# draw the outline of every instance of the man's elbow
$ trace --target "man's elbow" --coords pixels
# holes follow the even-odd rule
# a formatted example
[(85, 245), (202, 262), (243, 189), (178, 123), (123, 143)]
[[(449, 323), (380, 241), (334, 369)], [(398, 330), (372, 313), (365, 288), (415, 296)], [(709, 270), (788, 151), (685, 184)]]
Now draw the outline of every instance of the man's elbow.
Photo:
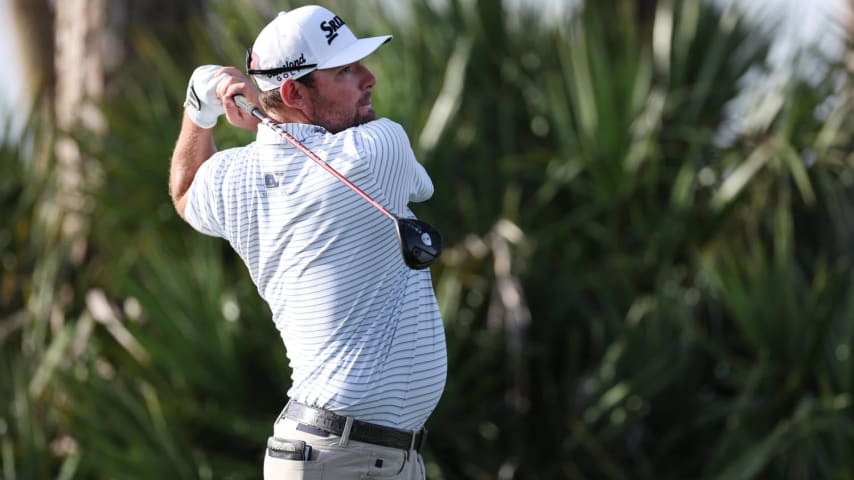
[(187, 199), (186, 198), (186, 194), (181, 195), (171, 195), (173, 205), (176, 211), (181, 218), (186, 221), (185, 212)]

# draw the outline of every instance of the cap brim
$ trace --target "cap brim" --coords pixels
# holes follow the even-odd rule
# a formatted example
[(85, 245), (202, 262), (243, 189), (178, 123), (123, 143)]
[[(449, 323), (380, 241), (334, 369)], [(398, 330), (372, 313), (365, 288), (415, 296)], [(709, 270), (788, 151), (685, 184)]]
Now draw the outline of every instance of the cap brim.
[(338, 67), (359, 61), (370, 55), (378, 48), (392, 39), (392, 35), (381, 36), (358, 39), (340, 52), (323, 62), (317, 65), (317, 69), (325, 69)]

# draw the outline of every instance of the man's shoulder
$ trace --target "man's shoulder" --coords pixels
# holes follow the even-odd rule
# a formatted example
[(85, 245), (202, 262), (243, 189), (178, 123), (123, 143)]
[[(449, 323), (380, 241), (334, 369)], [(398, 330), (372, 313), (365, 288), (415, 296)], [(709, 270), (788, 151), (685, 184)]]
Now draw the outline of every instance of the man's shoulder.
[(405, 131), (399, 123), (387, 118), (378, 118), (378, 119), (356, 126), (352, 130), (360, 134), (365, 135), (389, 134), (390, 133), (397, 135), (406, 135)]
[(241, 146), (236, 146), (225, 148), (214, 153), (209, 160), (224, 161), (229, 162), (248, 157), (252, 155), (256, 148), (256, 142), (254, 142)]
[(220, 177), (227, 174), (227, 172), (239, 167), (238, 166), (245, 163), (251, 156), (255, 148), (255, 143), (244, 146), (239, 146), (222, 149), (216, 152), (200, 166), (196, 176), (211, 175), (215, 177)]

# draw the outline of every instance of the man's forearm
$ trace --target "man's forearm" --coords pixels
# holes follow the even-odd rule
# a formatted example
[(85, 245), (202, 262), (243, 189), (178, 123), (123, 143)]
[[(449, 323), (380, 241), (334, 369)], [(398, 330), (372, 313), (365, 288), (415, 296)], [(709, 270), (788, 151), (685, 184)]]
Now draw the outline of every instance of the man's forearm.
[(200, 166), (216, 152), (216, 147), (214, 143), (212, 129), (204, 129), (193, 123), (186, 114), (184, 114), (181, 129), (171, 161), (169, 185), (169, 192), (178, 213), (183, 219), (186, 202), (186, 194)]

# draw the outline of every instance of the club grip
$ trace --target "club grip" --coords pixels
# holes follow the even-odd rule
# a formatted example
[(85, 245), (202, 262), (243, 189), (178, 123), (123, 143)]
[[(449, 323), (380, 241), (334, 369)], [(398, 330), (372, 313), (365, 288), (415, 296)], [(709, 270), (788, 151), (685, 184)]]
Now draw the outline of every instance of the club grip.
[(233, 97), (234, 102), (243, 110), (247, 113), (254, 115), (254, 111), (256, 108), (252, 103), (248, 101), (244, 95), (238, 94)]

